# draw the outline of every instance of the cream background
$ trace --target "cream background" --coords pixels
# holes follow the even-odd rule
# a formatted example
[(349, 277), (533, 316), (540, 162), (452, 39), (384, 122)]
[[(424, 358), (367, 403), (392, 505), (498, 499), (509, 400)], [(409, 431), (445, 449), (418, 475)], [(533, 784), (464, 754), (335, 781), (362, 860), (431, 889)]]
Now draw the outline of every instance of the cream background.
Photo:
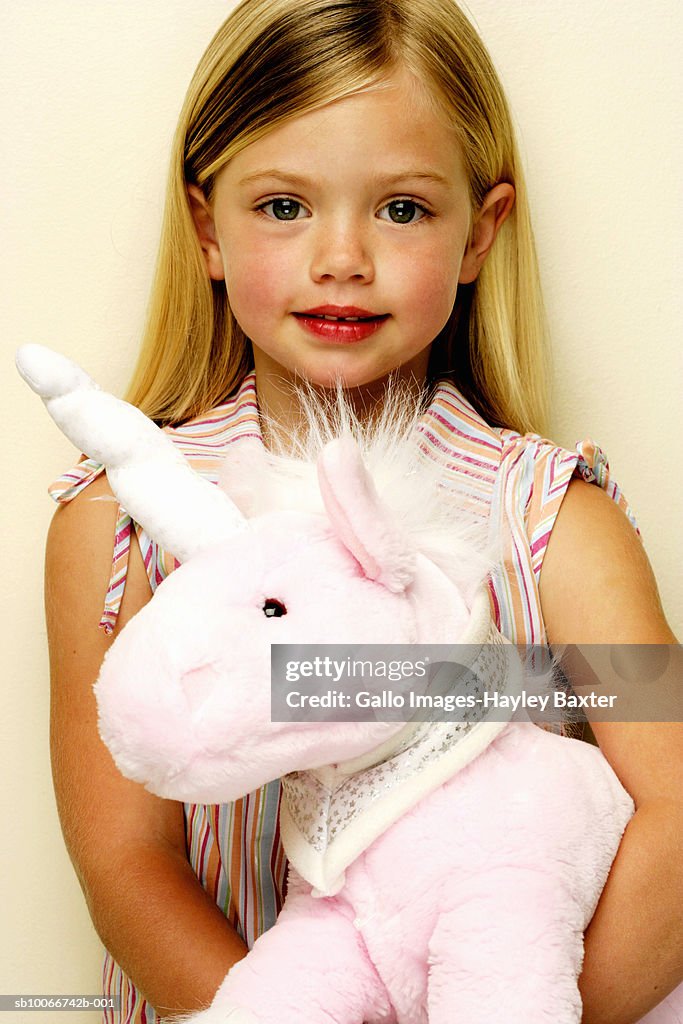
[[(5, 486), (3, 548), (2, 640), (10, 668), (3, 685), (2, 924), (0, 934), (0, 991), (32, 994), (98, 992), (100, 952), (63, 846), (53, 805), (47, 750), (47, 668), (41, 587), (43, 539), (52, 510), (44, 487), (76, 457), (12, 370), (12, 351), (23, 342), (42, 341), (74, 357), (111, 391), (123, 391), (135, 350), (154, 259), (169, 140), (187, 82), (202, 50), (232, 4), (219, 0), (26, 0), (2, 3), (4, 38), (2, 59), (3, 281), (1, 360), (5, 409)], [(681, 199), (677, 169), (683, 154), (673, 141), (680, 122), (681, 79), (679, 50), (682, 10), (677, 0), (654, 0), (653, 4), (551, 0), (471, 0), (470, 9), (502, 73), (521, 130), (555, 349), (556, 368), (554, 438), (567, 446), (589, 432), (608, 451), (613, 471), (636, 509), (671, 624), (683, 633), (683, 607), (677, 576), (682, 563), (680, 458)], [(44, 1014), (10, 1013), (6, 1020), (38, 1022)]]

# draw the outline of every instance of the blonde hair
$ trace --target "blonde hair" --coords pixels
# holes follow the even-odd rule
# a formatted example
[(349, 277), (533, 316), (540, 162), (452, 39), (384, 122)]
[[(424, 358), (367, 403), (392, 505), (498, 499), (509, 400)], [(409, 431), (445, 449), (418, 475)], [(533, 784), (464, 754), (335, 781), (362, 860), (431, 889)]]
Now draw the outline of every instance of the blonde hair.
[(187, 184), (197, 184), (210, 201), (216, 175), (235, 154), (288, 119), (378, 84), (399, 66), (408, 69), (424, 84), (455, 127), (467, 167), (473, 212), (496, 183), (509, 182), (516, 188), (516, 201), (474, 285), (460, 286), (453, 314), (432, 347), (429, 377), (449, 376), (490, 423), (525, 431), (543, 429), (546, 414), (547, 350), (538, 272), (524, 181), (510, 114), (500, 82), (480, 38), (453, 0), (243, 0), (220, 28), (202, 58), (191, 82), (175, 136), (160, 249), (141, 355), (127, 397), (159, 422), (178, 422), (206, 411), (233, 392), (252, 365), (250, 345), (229, 308), (224, 283), (209, 280), (189, 207)]

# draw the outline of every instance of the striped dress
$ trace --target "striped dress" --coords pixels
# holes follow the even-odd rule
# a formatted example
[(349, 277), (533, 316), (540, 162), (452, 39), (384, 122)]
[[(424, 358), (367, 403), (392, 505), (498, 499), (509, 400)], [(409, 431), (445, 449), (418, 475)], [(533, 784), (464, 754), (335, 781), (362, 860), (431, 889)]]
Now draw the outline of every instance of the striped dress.
[[(502, 559), (490, 579), (489, 590), (493, 614), (502, 633), (517, 644), (538, 644), (546, 641), (539, 596), (539, 577), (547, 544), (568, 483), (576, 475), (603, 488), (634, 522), (617, 484), (611, 479), (606, 458), (595, 444), (586, 440), (571, 453), (538, 436), (490, 427), (449, 381), (438, 382), (419, 426), (419, 444), (423, 455), (441, 468), (442, 481), (466, 514), (478, 523), (487, 541), (497, 543)], [(278, 816), (280, 785), (276, 781), (230, 805), (185, 805), (188, 854), (198, 878), (249, 947), (274, 922), (282, 904), (285, 882), (286, 862), (279, 839)], [(261, 438), (254, 373), (248, 375), (234, 396), (207, 415), (166, 430), (197, 471), (215, 482), (226, 447), (246, 437)], [(124, 591), (131, 533), (135, 529), (152, 591), (178, 564), (119, 508), (110, 579), (100, 625), (109, 633), (114, 627)], [(121, 1013), (106, 1011), (103, 1020), (109, 1024), (150, 1024), (158, 1018), (109, 954), (104, 957), (103, 993), (120, 997)], [(53, 484), (49, 492), (57, 502), (68, 502), (103, 471), (100, 465), (87, 458)]]

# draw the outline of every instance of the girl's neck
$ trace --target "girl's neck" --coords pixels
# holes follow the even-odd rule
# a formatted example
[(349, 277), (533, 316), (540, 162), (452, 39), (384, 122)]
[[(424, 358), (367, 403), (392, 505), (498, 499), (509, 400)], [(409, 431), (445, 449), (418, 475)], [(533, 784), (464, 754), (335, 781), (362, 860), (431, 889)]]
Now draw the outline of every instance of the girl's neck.
[[(256, 381), (261, 430), (264, 443), (267, 448), (287, 452), (292, 446), (291, 439), (302, 431), (305, 425), (296, 391), (297, 385), (302, 386), (315, 396), (319, 394), (322, 404), (334, 398), (334, 390), (285, 374), (278, 364), (271, 365), (257, 358), (255, 362)], [(419, 360), (412, 360), (411, 364), (399, 367), (393, 372), (365, 385), (345, 389), (345, 397), (358, 419), (364, 422), (377, 418), (381, 413), (389, 390), (399, 381), (417, 405), (424, 395), (429, 353), (428, 349)]]
[[(300, 434), (306, 428), (297, 393), (297, 387), (302, 387), (314, 398), (318, 394), (323, 407), (328, 402), (334, 403), (335, 389), (315, 385), (306, 380), (285, 376), (280, 368), (273, 370), (256, 366), (256, 384), (261, 432), (266, 449), (287, 452), (293, 446), (292, 438)], [(425, 368), (418, 373), (416, 368), (407, 373), (402, 366), (391, 374), (365, 385), (344, 389), (344, 396), (353, 414), (362, 422), (369, 422), (380, 417), (388, 392), (399, 383), (416, 404), (423, 399), (426, 376), (426, 358)]]

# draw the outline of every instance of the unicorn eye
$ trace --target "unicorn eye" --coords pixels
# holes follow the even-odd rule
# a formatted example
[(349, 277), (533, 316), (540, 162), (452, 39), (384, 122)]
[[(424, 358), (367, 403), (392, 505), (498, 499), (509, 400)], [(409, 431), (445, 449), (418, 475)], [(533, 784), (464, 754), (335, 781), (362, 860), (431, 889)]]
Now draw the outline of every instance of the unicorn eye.
[(287, 614), (287, 609), (283, 603), (276, 599), (266, 599), (262, 609), (265, 616), (268, 617), (280, 617)]

